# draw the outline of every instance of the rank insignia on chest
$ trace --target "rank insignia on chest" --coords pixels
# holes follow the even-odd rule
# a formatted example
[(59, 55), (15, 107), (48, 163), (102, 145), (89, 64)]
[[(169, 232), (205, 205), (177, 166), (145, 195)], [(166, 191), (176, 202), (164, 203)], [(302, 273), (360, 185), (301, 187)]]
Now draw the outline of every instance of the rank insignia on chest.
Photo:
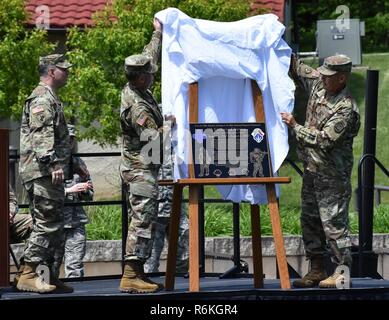
[(137, 121), (135, 122), (141, 126), (144, 126), (148, 118), (148, 116), (144, 114), (141, 114)]

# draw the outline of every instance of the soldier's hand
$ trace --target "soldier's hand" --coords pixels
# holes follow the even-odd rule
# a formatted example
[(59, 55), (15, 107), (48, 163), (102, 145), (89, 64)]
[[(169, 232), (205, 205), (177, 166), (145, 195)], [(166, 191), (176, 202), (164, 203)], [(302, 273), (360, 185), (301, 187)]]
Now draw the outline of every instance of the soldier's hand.
[(171, 123), (171, 127), (174, 127), (176, 123), (176, 117), (174, 115), (170, 114), (166, 115), (165, 116), (165, 121), (170, 121)]
[(93, 186), (92, 181), (88, 180), (90, 181), (88, 181), (84, 183), (85, 191), (86, 192), (90, 190), (93, 190)]
[(162, 25), (160, 21), (156, 18), (154, 18), (153, 24), (155, 31), (159, 31), (162, 32)]
[(297, 123), (292, 114), (286, 112), (282, 112), (280, 113), (281, 115), (282, 121), (288, 125), (289, 127), (294, 128)]
[(54, 185), (61, 184), (63, 183), (64, 177), (64, 173), (62, 168), (52, 172), (52, 182)]
[(78, 183), (68, 188), (66, 188), (66, 194), (76, 193), (85, 192), (92, 189), (92, 184), (89, 180), (88, 182), (82, 183)]

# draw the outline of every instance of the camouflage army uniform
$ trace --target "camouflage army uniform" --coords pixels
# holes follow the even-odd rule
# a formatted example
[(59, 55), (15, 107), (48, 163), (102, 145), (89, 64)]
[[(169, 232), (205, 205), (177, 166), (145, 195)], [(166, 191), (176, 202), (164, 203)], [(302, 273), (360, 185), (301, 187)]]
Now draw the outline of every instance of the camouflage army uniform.
[(302, 193), (302, 210), (301, 223), (304, 243), (307, 257), (311, 259), (317, 256), (323, 256), (330, 250), (334, 262), (350, 266), (351, 262), (348, 211), (349, 203), (351, 196), (351, 174), (353, 163), (353, 154), (352, 150), (353, 138), (357, 135), (360, 125), (359, 111), (355, 102), (346, 87), (335, 96), (326, 95), (322, 80), (318, 76), (318, 72), (306, 65), (300, 64), (297, 70), (298, 75), (304, 86), (310, 93), (306, 114), (306, 120), (304, 126), (297, 124), (293, 129), (299, 145), (299, 155), (304, 165), (304, 169)]
[[(155, 233), (151, 256), (145, 263), (145, 271), (150, 273), (159, 271), (159, 261), (165, 243), (165, 239), (168, 235), (168, 230), (172, 208), (173, 186), (159, 186), (159, 193), (158, 202), (159, 200), (158, 217), (155, 226)], [(181, 273), (186, 273), (188, 270), (188, 262), (189, 254), (188, 250), (189, 246), (189, 227), (186, 209), (184, 205), (182, 207), (179, 226), (179, 232), (177, 253), (176, 266), (176, 272)], [(159, 174), (159, 180), (168, 180), (172, 179), (172, 163), (171, 160), (162, 164)]]
[[(122, 135), (122, 154), (120, 168), (121, 176), (127, 188), (129, 208), (129, 214), (131, 218), (131, 222), (129, 227), (126, 248), (125, 260), (137, 260), (144, 262), (150, 257), (153, 242), (152, 227), (157, 217), (158, 207), (158, 190), (157, 183), (158, 171), (161, 165), (154, 163), (146, 164), (141, 153), (142, 148), (149, 142), (140, 140), (141, 133), (146, 133), (150, 134), (150, 141), (158, 141), (162, 134), (163, 118), (157, 103), (149, 90), (142, 92), (127, 82), (122, 92), (120, 116)], [(145, 59), (150, 59), (152, 67), (156, 65), (159, 56), (162, 34), (158, 31), (154, 31), (151, 41), (145, 48), (142, 55), (136, 55), (140, 60)]]
[(11, 186), (9, 186), (9, 200), (10, 224), (10, 243), (19, 243), (27, 240), (32, 230), (32, 218), (29, 213), (25, 214), (21, 213), (18, 213), (18, 203), (14, 192)]
[(20, 137), (20, 161), (19, 172), (24, 186), (28, 195), (30, 206), (30, 211), (34, 221), (33, 230), (27, 244), (25, 252), (25, 262), (51, 265), (53, 261), (55, 249), (63, 245), (61, 242), (63, 229), (63, 214), (62, 210), (64, 199), (64, 188), (62, 184), (56, 185), (52, 183), (51, 173), (56, 170), (63, 169), (66, 177), (70, 154), (69, 143), (69, 135), (62, 105), (54, 91), (47, 85), (41, 82), (27, 99), (23, 110)]
[(10, 218), (12, 218), (17, 214), (19, 209), (18, 206), (18, 202), (15, 194), (13, 189), (11, 185), (9, 185), (9, 212)]
[[(64, 269), (66, 278), (73, 277), (84, 277), (84, 268), (83, 261), (86, 251), (86, 233), (85, 226), (89, 221), (86, 213), (82, 206), (64, 206), (63, 212), (64, 214), (64, 246), (55, 252), (54, 274), (59, 275), (62, 262), (64, 257)], [(72, 193), (66, 194), (65, 202), (93, 201), (93, 191), (89, 190), (88, 192)], [(89, 175), (83, 179), (77, 174), (73, 174), (73, 179), (65, 180), (64, 184), (65, 190), (73, 186), (78, 183), (92, 181)], [(85, 163), (80, 157), (73, 157), (73, 168), (76, 166), (81, 166), (85, 169), (83, 171), (87, 172), (87, 168)]]

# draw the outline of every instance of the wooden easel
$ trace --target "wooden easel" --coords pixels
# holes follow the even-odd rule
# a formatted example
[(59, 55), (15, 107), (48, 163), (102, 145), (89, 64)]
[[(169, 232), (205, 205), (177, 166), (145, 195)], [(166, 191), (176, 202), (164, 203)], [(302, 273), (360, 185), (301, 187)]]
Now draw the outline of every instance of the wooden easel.
[[(280, 275), (281, 289), (290, 289), (290, 282), (282, 231), (278, 205), (276, 197), (275, 186), (276, 183), (290, 183), (291, 179), (288, 177), (274, 177), (271, 171), (271, 177), (261, 178), (195, 178), (194, 171), (194, 164), (189, 164), (189, 179), (178, 179), (173, 186), (173, 199), (170, 225), (169, 242), (165, 283), (165, 287), (168, 291), (174, 289), (175, 272), (179, 226), (181, 205), (182, 203), (182, 191), (185, 186), (189, 186), (189, 289), (192, 293), (200, 290), (199, 274), (199, 190), (202, 185), (223, 185), (262, 184), (266, 185), (269, 209), (275, 246), (278, 269)], [(262, 252), (261, 245), (260, 213), (259, 205), (251, 205), (251, 212), (254, 286), (256, 288), (263, 288), (263, 283)], [(198, 123), (198, 83), (192, 83), (189, 88), (189, 119), (190, 123)], [(265, 117), (261, 93), (255, 81), (252, 81), (253, 98), (256, 117), (256, 122), (265, 122)]]

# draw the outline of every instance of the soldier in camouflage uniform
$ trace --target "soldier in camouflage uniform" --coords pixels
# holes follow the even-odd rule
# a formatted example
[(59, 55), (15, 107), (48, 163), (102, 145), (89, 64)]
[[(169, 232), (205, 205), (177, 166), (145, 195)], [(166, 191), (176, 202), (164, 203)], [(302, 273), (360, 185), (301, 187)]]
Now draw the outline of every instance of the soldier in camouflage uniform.
[[(149, 273), (158, 272), (160, 263), (159, 262), (162, 251), (164, 247), (165, 239), (168, 234), (168, 230), (172, 208), (173, 186), (159, 186), (159, 198), (158, 217), (155, 226), (155, 233), (151, 256), (145, 263), (145, 271)], [(188, 250), (189, 246), (189, 225), (185, 206), (183, 205), (182, 207), (179, 226), (179, 230), (177, 254), (176, 265), (176, 272), (181, 273), (188, 273), (188, 264), (189, 254)], [(162, 164), (159, 174), (158, 180), (172, 180), (172, 165), (171, 156), (169, 156), (167, 162)]]
[[(120, 284), (120, 291), (125, 292), (155, 292), (164, 287), (153, 282), (144, 276), (144, 264), (151, 254), (153, 239), (152, 229), (157, 217), (158, 207), (158, 192), (157, 179), (160, 166), (160, 160), (148, 163), (142, 149), (155, 143), (161, 151), (163, 133), (164, 129), (170, 129), (165, 125), (157, 103), (148, 89), (153, 82), (154, 74), (157, 70), (157, 63), (160, 52), (162, 33), (162, 26), (159, 21), (154, 19), (154, 31), (150, 42), (144, 49), (141, 55), (133, 55), (125, 58), (125, 71), (128, 82), (122, 91), (120, 117), (122, 136), (122, 154), (120, 168), (121, 176), (128, 192), (129, 214), (132, 220), (129, 227), (126, 247), (124, 272)], [(144, 135), (148, 136), (145, 142)]]
[[(27, 214), (19, 213), (18, 202), (15, 194), (13, 188), (9, 184), (9, 219), (10, 241), (11, 244), (16, 243), (20, 243), (24, 241), (27, 241), (32, 231), (33, 223), (31, 215), (28, 212)], [(24, 257), (22, 256), (20, 260), (20, 266), (18, 271), (15, 277), (13, 282), (13, 286), (16, 286), (19, 279), (24, 269)]]
[[(71, 65), (65, 59), (64, 55), (54, 54), (40, 58), (39, 65), (40, 83), (26, 100), (23, 110), (20, 137), (20, 161), (19, 172), (23, 185), (27, 192), (30, 205), (30, 210), (33, 220), (33, 230), (28, 241), (24, 256), (25, 262), (25, 267), (16, 287), (22, 291), (30, 291), (42, 293), (51, 292), (69, 292), (73, 290), (55, 278), (49, 275), (54, 259), (54, 253), (56, 249), (63, 245), (63, 214), (64, 192), (63, 181), (68, 169), (70, 156), (69, 135), (62, 105), (56, 93), (58, 89), (66, 84), (68, 76), (68, 69)], [(42, 278), (36, 272), (38, 268), (44, 270)]]
[[(64, 246), (56, 252), (55, 257), (54, 269), (53, 273), (58, 277), (60, 272), (60, 267), (64, 257), (64, 263), (65, 277), (84, 277), (84, 272), (83, 259), (86, 252), (86, 233), (85, 226), (88, 222), (88, 218), (85, 211), (82, 206), (65, 206), (63, 210), (64, 214)], [(85, 163), (81, 158), (73, 156), (73, 163), (72, 168), (74, 173), (72, 179), (65, 180), (64, 187), (65, 185), (66, 202), (93, 201), (93, 186), (89, 172)], [(74, 154), (76, 151), (76, 137), (74, 125), (68, 125), (71, 149)]]
[(346, 86), (352, 63), (348, 56), (339, 55), (326, 58), (323, 65), (316, 70), (300, 63), (293, 73), (304, 85), (310, 93), (304, 126), (297, 123), (290, 113), (281, 113), (282, 120), (289, 126), (297, 137), (300, 157), (304, 165), (304, 171), (302, 191), (302, 210), (301, 223), (304, 243), (307, 257), (311, 262), (311, 268), (308, 274), (293, 283), (295, 287), (313, 287), (318, 285), (323, 288), (336, 287), (337, 279), (342, 275), (337, 271), (328, 278), (324, 268), (324, 256), (329, 252), (334, 262), (341, 266), (351, 267), (352, 262), (350, 248), (348, 209), (351, 196), (351, 174), (353, 163), (353, 153), (352, 149), (353, 139), (357, 134), (360, 126), (360, 119), (358, 107), (349, 92)]
[(19, 243), (27, 240), (32, 230), (32, 218), (30, 214), (23, 214), (18, 212), (18, 202), (16, 198), (15, 194), (10, 184), (9, 187), (9, 214), (10, 236), (10, 243)]

